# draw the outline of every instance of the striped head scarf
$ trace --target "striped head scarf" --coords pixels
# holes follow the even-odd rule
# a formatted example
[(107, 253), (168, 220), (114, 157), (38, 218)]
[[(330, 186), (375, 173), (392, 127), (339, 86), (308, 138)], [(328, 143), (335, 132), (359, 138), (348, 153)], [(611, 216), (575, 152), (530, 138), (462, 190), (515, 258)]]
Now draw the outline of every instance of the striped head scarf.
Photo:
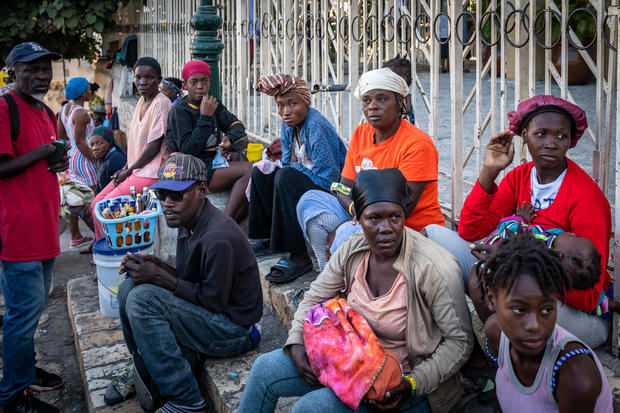
[(310, 105), (310, 91), (306, 82), (302, 79), (286, 74), (276, 74), (270, 76), (259, 78), (256, 90), (257, 92), (266, 94), (275, 97), (283, 95), (289, 92), (295, 93), (308, 108)]

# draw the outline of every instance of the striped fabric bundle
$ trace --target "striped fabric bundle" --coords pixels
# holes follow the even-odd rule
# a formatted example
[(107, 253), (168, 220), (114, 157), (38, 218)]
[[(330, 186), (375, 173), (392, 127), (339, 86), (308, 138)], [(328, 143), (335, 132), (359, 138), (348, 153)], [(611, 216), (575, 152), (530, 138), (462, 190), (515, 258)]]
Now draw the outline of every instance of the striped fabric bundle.
[(306, 106), (310, 107), (310, 92), (306, 82), (302, 79), (286, 74), (276, 74), (270, 76), (259, 78), (256, 90), (257, 92), (266, 94), (275, 97), (283, 95), (289, 92), (296, 94)]

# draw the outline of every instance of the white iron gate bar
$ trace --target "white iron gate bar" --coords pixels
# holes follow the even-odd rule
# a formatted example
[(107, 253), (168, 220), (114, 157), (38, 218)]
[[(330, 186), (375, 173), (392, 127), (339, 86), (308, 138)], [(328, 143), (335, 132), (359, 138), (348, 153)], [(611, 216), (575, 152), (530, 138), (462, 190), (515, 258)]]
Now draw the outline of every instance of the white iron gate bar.
[[(480, 168), (484, 140), (507, 127), (506, 113), (520, 101), (543, 91), (536, 89), (536, 58), (544, 59), (544, 91), (549, 94), (557, 86), (561, 96), (575, 102), (567, 83), (567, 52), (569, 43), (583, 49), (582, 39), (578, 39), (570, 28), (569, 0), (544, 0), (544, 9), (529, 7), (530, 1), (524, 0), (489, 0), (485, 9), (482, 2), (477, 2), (475, 15), (466, 15), (459, 0), (449, 2), (450, 32), (450, 95), (439, 95), (444, 77), (439, 75), (440, 49), (438, 32), (442, 0), (311, 0), (307, 2), (296, 0), (216, 0), (223, 20), (222, 40), (225, 48), (222, 58), (223, 102), (244, 121), (250, 134), (270, 141), (279, 135), (280, 121), (272, 98), (254, 92), (258, 77), (278, 72), (288, 72), (303, 76), (310, 85), (347, 84), (345, 92), (324, 92), (313, 95), (313, 104), (333, 121), (340, 135), (346, 142), (362, 118), (359, 103), (351, 93), (363, 71), (380, 67), (382, 62), (400, 53), (412, 59), (412, 100), (420, 127), (438, 141), (440, 130), (438, 114), (448, 98), (451, 115), (451, 171), (443, 170), (442, 177), (454, 177), (450, 199), (451, 216), (457, 221), (466, 190), (462, 189), (464, 170), (473, 168), (475, 177)], [(180, 77), (181, 66), (190, 59), (189, 47), (192, 32), (189, 23), (197, 8), (197, 0), (147, 0), (146, 6), (136, 8), (128, 7), (119, 13), (123, 33), (138, 32), (139, 55), (153, 55), (161, 62), (164, 76)], [(592, 58), (585, 50), (578, 50), (596, 79), (596, 111), (589, 114), (591, 127), (586, 134), (594, 146), (592, 174), (604, 191), (608, 191), (612, 132), (613, 94), (617, 87), (615, 59), (606, 59), (606, 55), (613, 53), (602, 34), (614, 37), (618, 32), (616, 19), (606, 18), (606, 2), (615, 5), (619, 2), (599, 0), (590, 3), (597, 34)], [(466, 91), (461, 65), (464, 55), (475, 56), (475, 83), (468, 82)], [(550, 46), (557, 36), (552, 35), (552, 24), (560, 23), (560, 71), (554, 66)], [(471, 44), (462, 38), (463, 27), (472, 16), (475, 21)], [(507, 82), (507, 63), (511, 54), (514, 80), (509, 89)], [(535, 41), (545, 46), (544, 57), (539, 55)], [(463, 125), (463, 120), (471, 114), (476, 118), (470, 125)], [(519, 160), (526, 159), (524, 153), (516, 153)], [(496, 83), (498, 58), (500, 79)], [(485, 61), (484, 47), (490, 51)]]
[[(484, 145), (491, 136), (507, 128), (507, 113), (521, 101), (538, 93), (555, 94), (574, 102), (579, 90), (568, 87), (568, 45), (575, 46), (595, 79), (593, 102), (588, 114), (590, 124), (582, 148), (592, 147), (592, 176), (615, 204), (619, 203), (620, 163), (615, 159), (614, 196), (610, 192), (613, 128), (620, 134), (620, 126), (616, 121), (620, 108), (617, 43), (620, 32), (618, 28), (618, 0), (590, 0), (587, 11), (570, 12), (570, 0), (478, 0), (469, 2), (432, 0), (215, 0), (223, 19), (222, 40), (225, 45), (221, 66), (223, 103), (245, 123), (249, 136), (270, 142), (279, 136), (280, 121), (273, 98), (255, 92), (257, 78), (280, 72), (290, 73), (303, 77), (310, 87), (345, 84), (346, 90), (339, 92), (322, 92), (312, 95), (313, 105), (332, 121), (346, 143), (363, 118), (359, 103), (352, 94), (362, 72), (383, 66), (383, 62), (398, 54), (410, 57), (413, 80), (411, 90), (417, 126), (429, 133), (440, 150), (440, 185), (450, 185), (442, 194), (441, 205), (457, 223), (464, 199), (481, 168)], [(144, 6), (124, 8), (118, 12), (120, 38), (136, 32), (140, 56), (151, 55), (160, 61), (164, 76), (180, 77), (181, 66), (190, 59), (189, 48), (192, 32), (190, 22), (197, 9), (198, 0), (148, 0)], [(442, 4), (446, 4), (450, 23), (450, 77), (440, 74), (440, 48), (439, 33)], [(597, 34), (589, 51), (572, 29), (578, 13), (589, 16)], [(517, 138), (515, 163), (525, 160), (528, 154)], [(552, 43), (559, 46), (559, 70), (553, 62)], [(467, 40), (463, 33), (469, 19), (474, 21), (471, 37)], [(448, 150), (441, 138), (450, 138), (449, 167), (446, 162)], [(463, 63), (476, 71), (471, 76), (463, 73)], [(615, 208), (615, 223), (620, 224), (620, 212)], [(537, 59), (542, 64), (542, 73), (536, 73)], [(545, 82), (537, 82), (537, 75), (543, 74)], [(620, 252), (620, 243), (616, 241), (614, 250)], [(620, 150), (620, 142), (616, 140), (616, 150)]]

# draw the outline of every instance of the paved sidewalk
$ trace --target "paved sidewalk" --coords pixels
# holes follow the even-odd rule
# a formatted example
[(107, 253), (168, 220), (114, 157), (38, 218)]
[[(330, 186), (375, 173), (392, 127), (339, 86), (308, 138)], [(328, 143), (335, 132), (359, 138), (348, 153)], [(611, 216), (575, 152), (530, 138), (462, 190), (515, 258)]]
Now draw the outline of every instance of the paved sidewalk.
[[(91, 255), (79, 255), (78, 249), (69, 249), (69, 236), (68, 231), (60, 235), (61, 255), (56, 258), (54, 267), (53, 292), (49, 298), (44, 312), (40, 320), (38, 329), (35, 336), (35, 348), (37, 359), (37, 365), (49, 371), (59, 374), (65, 382), (64, 387), (57, 391), (36, 393), (37, 397), (60, 408), (65, 413), (87, 413), (87, 408), (83, 385), (75, 349), (73, 330), (70, 323), (66, 303), (67, 299), (66, 288), (67, 282), (73, 278), (83, 276), (94, 277), (95, 267), (90, 265)], [(4, 299), (0, 293), (0, 314), (4, 314)], [(82, 234), (92, 236), (88, 229), (81, 228)]]

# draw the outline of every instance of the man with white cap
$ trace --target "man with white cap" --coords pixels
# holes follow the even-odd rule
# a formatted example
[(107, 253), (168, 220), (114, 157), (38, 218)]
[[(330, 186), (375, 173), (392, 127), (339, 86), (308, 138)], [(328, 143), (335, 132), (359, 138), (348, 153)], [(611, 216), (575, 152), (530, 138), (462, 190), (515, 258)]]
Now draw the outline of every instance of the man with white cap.
[[(427, 134), (404, 119), (407, 112), (405, 99), (409, 92), (408, 86), (401, 76), (386, 67), (364, 73), (360, 78), (354, 93), (355, 97), (362, 101), (362, 109), (367, 121), (359, 126), (352, 135), (336, 196), (316, 191), (309, 191), (301, 198), (297, 206), (298, 220), (308, 235), (310, 243), (315, 252), (321, 253), (328, 245), (327, 238), (334, 239), (330, 250), (326, 252), (327, 258), (348, 236), (362, 228), (351, 219), (354, 215), (352, 198), (347, 190), (351, 186), (358, 172), (369, 169), (399, 168), (406, 178), (412, 195), (412, 201), (405, 212), (407, 217), (406, 226), (418, 230), (430, 224), (444, 225), (444, 220), (438, 201), (438, 153), (433, 142)], [(338, 221), (339, 225), (323, 226), (320, 236), (315, 235), (320, 231), (307, 227), (307, 223), (317, 216), (331, 215), (337, 219), (324, 220), (330, 222)]]

